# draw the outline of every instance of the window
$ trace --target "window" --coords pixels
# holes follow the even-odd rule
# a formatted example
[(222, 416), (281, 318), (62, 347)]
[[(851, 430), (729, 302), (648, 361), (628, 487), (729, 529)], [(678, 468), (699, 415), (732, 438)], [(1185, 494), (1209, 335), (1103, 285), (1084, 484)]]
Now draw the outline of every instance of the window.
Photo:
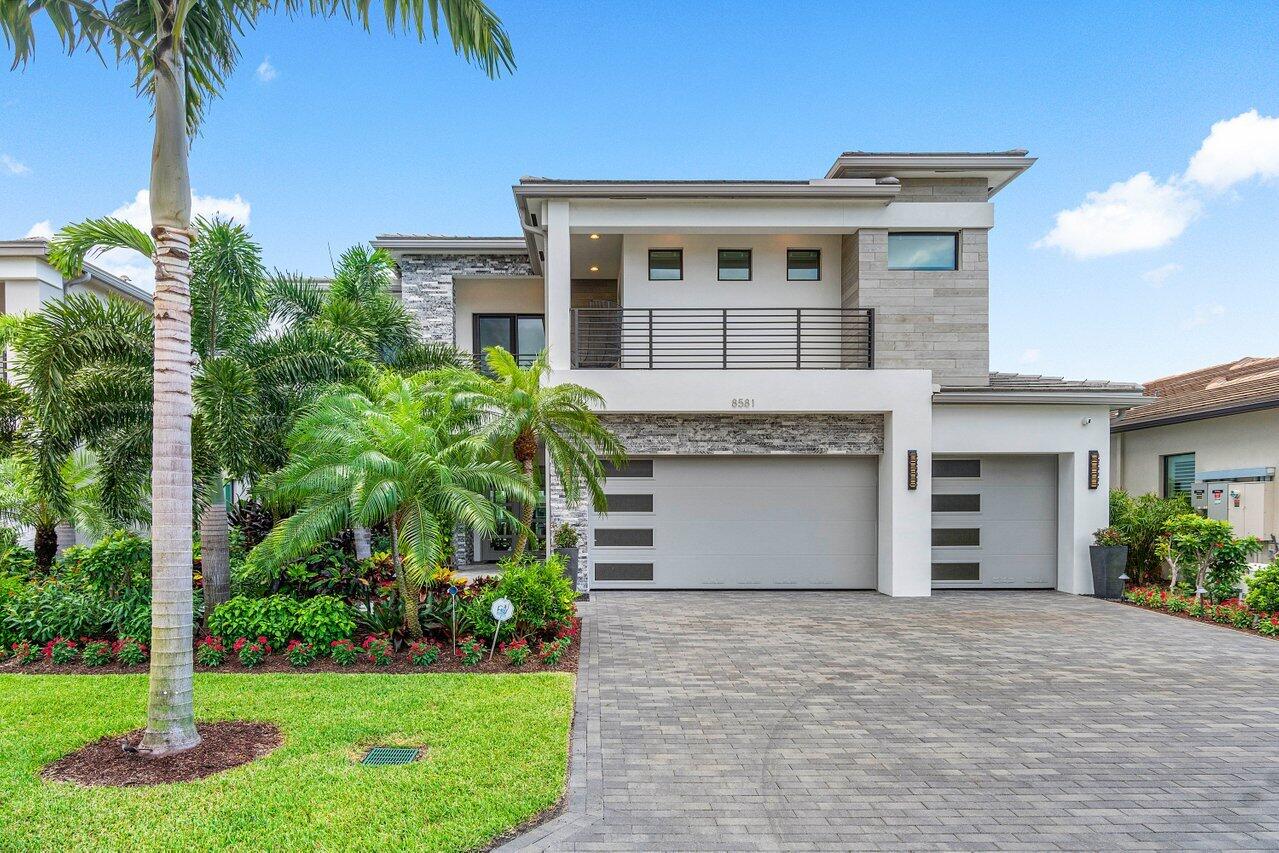
[(608, 513), (652, 513), (654, 509), (654, 496), (650, 494), (606, 494)]
[(961, 547), (980, 546), (980, 528), (933, 528), (932, 533), (932, 547)]
[(1191, 490), (1195, 481), (1195, 453), (1183, 453), (1163, 456), (1163, 483), (1164, 497), (1173, 497), (1180, 494), (1188, 494)]
[(751, 277), (751, 249), (718, 249), (718, 281), (749, 281)]
[(653, 478), (653, 459), (633, 459), (628, 461), (620, 468), (605, 460), (601, 460), (602, 469), (606, 479), (615, 478)]
[(973, 562), (957, 562), (953, 563), (943, 562), (933, 562), (932, 567), (932, 581), (937, 582), (975, 582), (980, 581), (980, 564)]
[(683, 276), (682, 255), (682, 249), (649, 249), (649, 281), (663, 281), (682, 280)]
[(594, 545), (598, 547), (652, 547), (654, 543), (654, 532), (652, 528), (645, 529), (604, 528), (595, 530)]
[(499, 346), (515, 355), (521, 366), (528, 366), (545, 347), (544, 319), (542, 315), (502, 314), (478, 314), (474, 316), (473, 351), (476, 358), (482, 362), (484, 350), (489, 347)]
[(936, 513), (966, 513), (981, 512), (981, 494), (933, 494), (932, 499), (932, 511)]
[(981, 474), (981, 465), (979, 459), (938, 459), (934, 458), (932, 462), (932, 476), (938, 478), (979, 478)]
[(787, 281), (820, 281), (820, 249), (787, 249)]
[(654, 581), (654, 563), (594, 563), (595, 579), (602, 582), (613, 581)]
[(889, 270), (958, 270), (958, 233), (889, 233), (888, 238), (888, 257), (887, 262)]

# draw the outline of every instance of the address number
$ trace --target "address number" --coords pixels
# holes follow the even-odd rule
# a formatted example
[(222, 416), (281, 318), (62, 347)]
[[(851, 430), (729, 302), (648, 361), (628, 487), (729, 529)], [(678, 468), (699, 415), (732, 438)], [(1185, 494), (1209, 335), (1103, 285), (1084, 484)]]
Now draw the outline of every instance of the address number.
[(731, 407), (735, 409), (751, 409), (756, 407), (756, 400), (753, 398), (739, 397), (741, 398), (732, 398), (731, 403)]

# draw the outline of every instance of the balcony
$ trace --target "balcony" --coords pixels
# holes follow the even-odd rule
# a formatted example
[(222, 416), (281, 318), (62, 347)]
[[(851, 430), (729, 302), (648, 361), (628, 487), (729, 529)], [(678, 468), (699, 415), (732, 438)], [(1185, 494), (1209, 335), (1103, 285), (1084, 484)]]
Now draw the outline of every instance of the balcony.
[(571, 310), (572, 336), (572, 366), (576, 369), (870, 369), (874, 366), (872, 309), (812, 308), (580, 308)]

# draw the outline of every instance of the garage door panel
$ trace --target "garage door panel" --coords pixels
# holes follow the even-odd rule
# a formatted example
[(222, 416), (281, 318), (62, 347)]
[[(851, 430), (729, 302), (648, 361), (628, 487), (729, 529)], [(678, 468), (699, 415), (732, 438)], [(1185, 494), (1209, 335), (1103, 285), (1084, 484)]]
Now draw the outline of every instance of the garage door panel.
[(876, 494), (874, 488), (809, 488), (773, 486), (766, 490), (741, 484), (730, 486), (712, 486), (668, 488), (659, 485), (654, 494), (655, 515), (664, 524), (687, 517), (689, 508), (695, 508), (698, 520), (709, 524), (730, 523), (744, 519), (757, 523), (767, 523), (768, 518), (780, 515), (790, 521), (802, 510), (804, 525), (841, 524), (850, 522), (850, 502), (875, 504)]
[(716, 553), (737, 555), (756, 554), (787, 558), (799, 554), (829, 553), (833, 555), (874, 554), (875, 525), (865, 522), (849, 522), (809, 523), (801, 527), (785, 522), (763, 522), (756, 519), (737, 518), (731, 521), (698, 520), (662, 524), (655, 532), (657, 552), (671, 555)]
[[(874, 557), (849, 557), (815, 553), (791, 555), (794, 562), (780, 563), (775, 557), (728, 555), (730, 562), (724, 559), (725, 555), (683, 556), (663, 558), (661, 562), (662, 569), (655, 586), (670, 588), (790, 588), (800, 589), (821, 588), (873, 588), (877, 574)], [(794, 571), (793, 566), (803, 564), (803, 572)]]

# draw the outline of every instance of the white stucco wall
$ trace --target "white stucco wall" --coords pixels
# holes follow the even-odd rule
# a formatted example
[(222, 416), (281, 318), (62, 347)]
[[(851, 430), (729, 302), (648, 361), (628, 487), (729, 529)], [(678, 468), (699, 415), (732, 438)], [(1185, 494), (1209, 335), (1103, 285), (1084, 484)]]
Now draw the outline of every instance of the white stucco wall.
[[(1077, 594), (1091, 594), (1092, 588), (1089, 549), (1094, 531), (1109, 524), (1109, 440), (1108, 409), (1104, 406), (1070, 405), (935, 405), (933, 409), (933, 452), (941, 454), (1050, 454), (1058, 457), (1058, 589)], [(1088, 489), (1088, 454), (1093, 449), (1101, 453), (1098, 489)]]
[(495, 278), (489, 279), (469, 278), (455, 282), (455, 338), (458, 348), (468, 352), (473, 350), (473, 315), (491, 313), (516, 313), (543, 314), (545, 309), (543, 282), (539, 278)]

